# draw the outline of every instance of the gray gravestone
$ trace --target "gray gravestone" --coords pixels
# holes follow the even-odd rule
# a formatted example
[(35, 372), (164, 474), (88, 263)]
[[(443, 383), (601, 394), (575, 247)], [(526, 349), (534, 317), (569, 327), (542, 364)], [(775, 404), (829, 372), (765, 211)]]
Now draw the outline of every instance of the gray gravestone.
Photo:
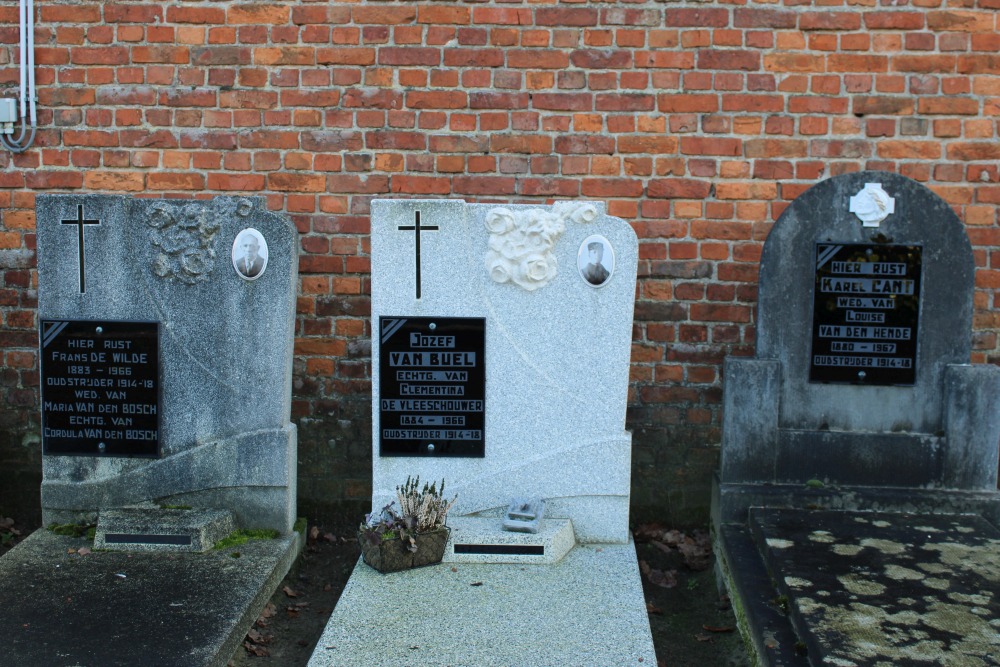
[(208, 201), (141, 199), (100, 195), (39, 195), (36, 203), (43, 432), (43, 522), (91, 520), (102, 510), (167, 504), (233, 511), (239, 525), (290, 531), (295, 520), (296, 468), (296, 430), (289, 420), (297, 255), (296, 232), (288, 221), (264, 209), (264, 200), (221, 197)]
[[(744, 634), (761, 664), (895, 664), (923, 656), (940, 664), (957, 664), (972, 654), (985, 655), (997, 646), (995, 633), (978, 616), (989, 615), (988, 600), (998, 592), (995, 572), (976, 578), (962, 564), (993, 567), (997, 532), (988, 522), (962, 515), (976, 513), (995, 523), (1000, 519), (997, 468), (1000, 439), (1000, 367), (970, 364), (974, 261), (964, 227), (947, 203), (925, 187), (900, 175), (864, 171), (825, 180), (798, 197), (777, 220), (765, 243), (761, 260), (755, 358), (726, 360), (721, 468), (713, 492), (713, 514), (719, 570), (731, 595)], [(938, 621), (943, 610), (960, 622), (951, 627)], [(913, 643), (943, 629), (942, 641)], [(977, 634), (970, 646), (965, 634)]]
[[(800, 484), (811, 479), (853, 486), (930, 488), (988, 491), (996, 490), (998, 439), (1000, 431), (1000, 368), (969, 365), (974, 267), (971, 248), (961, 223), (948, 205), (924, 186), (902, 176), (880, 172), (861, 172), (824, 181), (794, 200), (768, 235), (761, 260), (756, 353), (754, 359), (727, 359), (721, 477), (722, 484)], [(892, 211), (875, 226), (867, 226), (851, 208), (868, 184), (879, 184)], [(893, 374), (906, 369), (912, 378)]]

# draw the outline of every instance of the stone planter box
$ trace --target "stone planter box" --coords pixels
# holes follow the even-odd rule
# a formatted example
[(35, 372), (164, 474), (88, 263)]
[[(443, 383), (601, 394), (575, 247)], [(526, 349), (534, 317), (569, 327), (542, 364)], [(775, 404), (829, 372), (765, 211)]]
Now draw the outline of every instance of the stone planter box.
[(451, 529), (445, 527), (434, 531), (417, 534), (416, 539), (417, 550), (413, 553), (407, 549), (402, 539), (384, 541), (377, 545), (369, 545), (362, 532), (357, 533), (365, 563), (382, 573), (394, 572), (442, 562)]

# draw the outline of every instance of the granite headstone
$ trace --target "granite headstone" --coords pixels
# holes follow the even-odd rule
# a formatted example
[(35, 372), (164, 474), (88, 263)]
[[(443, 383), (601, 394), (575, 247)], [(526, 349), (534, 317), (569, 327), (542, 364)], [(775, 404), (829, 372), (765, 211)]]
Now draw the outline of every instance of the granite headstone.
[(630, 481), (630, 434), (624, 430), (638, 242), (628, 223), (606, 215), (603, 203), (560, 203), (550, 206), (468, 204), (462, 201), (376, 200), (372, 203), (373, 441), (373, 506), (378, 509), (395, 497), (394, 488), (413, 475), (429, 481), (443, 478), (460, 499), (452, 515), (497, 516), (497, 526), (513, 497), (544, 498), (546, 517), (571, 519), (579, 542), (627, 542)]
[(296, 516), (296, 430), (289, 420), (297, 255), (296, 231), (286, 219), (265, 210), (263, 199), (220, 197), (207, 201), (140, 199), (102, 195), (39, 195), (36, 203), (43, 443), (43, 522), (92, 521), (102, 510), (168, 505), (233, 511), (239, 525), (291, 531)]
[[(755, 358), (726, 360), (721, 482), (799, 484), (814, 478), (824, 482), (859, 486), (910, 487), (994, 491), (997, 487), (997, 458), (1000, 427), (1000, 368), (970, 365), (974, 260), (965, 229), (949, 205), (927, 188), (900, 175), (865, 171), (823, 181), (794, 200), (773, 227), (764, 245), (760, 271)], [(867, 196), (869, 207), (886, 213), (879, 221), (869, 222), (857, 210)]]

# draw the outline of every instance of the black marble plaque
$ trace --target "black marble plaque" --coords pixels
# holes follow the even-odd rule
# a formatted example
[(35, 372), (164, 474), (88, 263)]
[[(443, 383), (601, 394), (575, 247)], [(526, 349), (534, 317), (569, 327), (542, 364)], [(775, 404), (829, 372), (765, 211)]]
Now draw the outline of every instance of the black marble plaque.
[(379, 321), (379, 404), (380, 426), (379, 439), (381, 456), (428, 456), (485, 457), (485, 319), (474, 318), (381, 317)]
[(43, 453), (47, 455), (84, 455), (138, 457), (159, 457), (159, 423), (160, 407), (158, 323), (152, 322), (42, 320), (40, 352)]
[(921, 282), (921, 245), (850, 244), (817, 243), (816, 248), (812, 343), (809, 378), (811, 382), (846, 383), (869, 385), (911, 385), (915, 383)]

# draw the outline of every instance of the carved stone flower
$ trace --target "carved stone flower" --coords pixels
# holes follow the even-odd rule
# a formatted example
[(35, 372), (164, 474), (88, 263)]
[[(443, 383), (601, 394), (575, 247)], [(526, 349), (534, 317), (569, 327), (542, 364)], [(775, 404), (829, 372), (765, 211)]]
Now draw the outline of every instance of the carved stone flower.
[(515, 221), (513, 213), (509, 209), (503, 208), (498, 208), (490, 211), (487, 215), (485, 221), (485, 226), (491, 234), (504, 234), (515, 227)]

